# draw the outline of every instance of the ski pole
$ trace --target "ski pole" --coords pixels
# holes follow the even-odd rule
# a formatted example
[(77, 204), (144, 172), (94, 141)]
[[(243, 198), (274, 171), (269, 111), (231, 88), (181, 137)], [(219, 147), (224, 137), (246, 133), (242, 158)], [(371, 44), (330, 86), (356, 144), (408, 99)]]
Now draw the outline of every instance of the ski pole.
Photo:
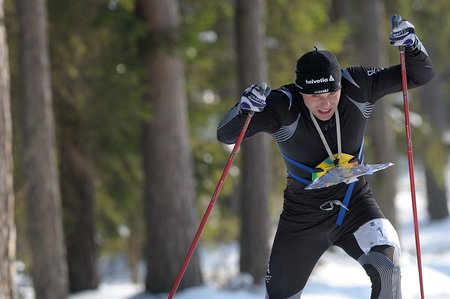
[[(424, 299), (424, 292), (422, 271), (421, 252), (420, 248), (419, 227), (418, 220), (415, 188), (414, 169), (413, 154), (411, 134), (409, 114), (408, 92), (406, 72), (405, 53), (405, 49), (404, 45), (399, 47), (401, 70), (402, 85), (404, 108), (405, 128), (409, 170), (410, 184), (412, 204), (415, 238), (416, 252), (418, 268), (420, 288), (421, 295), (421, 299)], [(399, 15), (392, 15), (392, 26), (394, 27), (401, 22), (401, 18)]]
[(192, 256), (197, 245), (201, 234), (211, 211), (222, 188), (229, 171), (229, 170), (236, 155), (247, 130), (252, 117), (254, 113), (253, 111), (250, 111), (246, 118), (243, 126), (238, 137), (231, 153), (228, 159), (218, 183), (207, 208), (202, 219), (184, 260), (181, 269), (180, 269), (168, 298), (169, 299), (173, 298), (181, 281), (189, 263)]

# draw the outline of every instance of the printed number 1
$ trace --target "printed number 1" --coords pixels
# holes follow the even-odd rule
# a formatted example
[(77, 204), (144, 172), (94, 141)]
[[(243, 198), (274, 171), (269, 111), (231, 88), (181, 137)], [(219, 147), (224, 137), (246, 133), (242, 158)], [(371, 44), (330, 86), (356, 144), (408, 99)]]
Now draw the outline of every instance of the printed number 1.
[(379, 226), (377, 229), (377, 232), (378, 230), (382, 237), (383, 236), (384, 237), (382, 230)]

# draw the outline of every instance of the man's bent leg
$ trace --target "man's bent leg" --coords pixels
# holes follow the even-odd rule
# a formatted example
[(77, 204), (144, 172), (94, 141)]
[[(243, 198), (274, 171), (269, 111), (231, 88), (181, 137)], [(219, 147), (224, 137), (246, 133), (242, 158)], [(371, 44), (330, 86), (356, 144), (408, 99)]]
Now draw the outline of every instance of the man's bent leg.
[(302, 291), (314, 267), (321, 256), (328, 247), (327, 239), (321, 229), (317, 227), (301, 229), (297, 223), (288, 222), (280, 218), (280, 220), (274, 241), (266, 275), (266, 281), (267, 299), (300, 299)]
[(401, 299), (401, 276), (399, 263), (400, 255), (400, 246), (397, 234), (395, 230), (387, 219), (377, 218), (367, 222), (360, 227), (348, 238), (336, 244), (343, 249), (363, 266), (371, 280), (372, 284), (372, 292), (371, 299)]

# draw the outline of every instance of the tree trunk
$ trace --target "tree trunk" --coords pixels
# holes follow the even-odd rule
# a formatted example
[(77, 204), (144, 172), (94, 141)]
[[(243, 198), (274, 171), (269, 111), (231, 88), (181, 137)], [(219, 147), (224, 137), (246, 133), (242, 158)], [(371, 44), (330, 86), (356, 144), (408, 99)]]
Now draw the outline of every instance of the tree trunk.
[[(193, 171), (187, 114), (187, 106), (185, 94), (185, 80), (183, 72), (184, 67), (177, 51), (176, 41), (178, 29), (178, 2), (174, 0), (138, 0), (137, 11), (149, 30), (148, 38), (141, 48), (148, 72), (146, 100), (152, 112), (152, 119), (144, 126), (143, 147), (145, 182), (144, 196), (145, 200), (145, 214), (147, 233), (147, 246), (146, 250), (147, 266), (146, 290), (153, 293), (170, 291), (195, 233), (197, 219)], [(202, 284), (199, 257), (196, 250), (180, 285), (180, 289)]]
[(15, 251), (16, 237), (14, 217), (13, 169), (12, 146), (12, 127), (10, 97), (10, 82), (8, 50), (4, 20), (4, 3), (0, 0), (0, 104), (0, 298), (9, 299), (14, 299), (17, 295), (15, 285)]
[[(242, 163), (242, 194), (241, 203), (240, 270), (252, 275), (256, 283), (260, 283), (264, 277), (267, 266), (269, 252), (268, 239), (269, 235), (268, 226), (269, 222), (268, 209), (268, 203), (271, 187), (271, 163), (270, 146), (268, 136), (260, 134), (243, 142), (241, 159)], [(264, 41), (265, 35), (265, 20), (264, 16), (265, 10), (265, 0), (238, 0), (236, 12), (237, 49), (240, 92), (251, 84), (259, 83), (267, 80), (267, 66)]]
[[(360, 64), (367, 66), (379, 67), (387, 65), (388, 60), (386, 46), (388, 46), (385, 27), (385, 9), (383, 1), (377, 0), (375, 1), (356, 1), (355, 10), (358, 13), (353, 14), (358, 18), (354, 27), (357, 28), (357, 56)], [(396, 162), (395, 147), (395, 133), (393, 129), (392, 121), (389, 116), (392, 104), (389, 98), (378, 101), (372, 114), (368, 126), (368, 134), (370, 138), (370, 144), (374, 161), (365, 161), (371, 163), (392, 162)], [(397, 170), (394, 166), (369, 178), (377, 201), (386, 217), (390, 220), (394, 227), (398, 227), (395, 204), (396, 186), (396, 180), (391, 179), (397, 177)]]
[(74, 112), (67, 108), (58, 111), (65, 118), (58, 121), (60, 138), (59, 150), (61, 158), (60, 167), (60, 178), (63, 210), (65, 215), (64, 220), (65, 244), (67, 252), (67, 259), (69, 279), (69, 288), (71, 293), (98, 288), (98, 282), (96, 260), (96, 246), (94, 238), (94, 194), (93, 177), (89, 165), (84, 153), (77, 147), (80, 143), (79, 136), (76, 136), (77, 126), (77, 120), (72, 119)]
[(44, 0), (29, 1), (25, 0), (17, 0), (17, 9), (20, 28), (20, 53), (22, 105), (24, 156), (24, 167), (26, 190), (29, 236), (32, 254), (32, 277), (37, 299), (62, 299), (67, 297), (68, 289), (62, 222), (60, 188), (58, 180), (57, 162), (55, 144), (54, 121), (50, 77), (50, 67), (47, 37), (47, 12)]
[(441, 220), (449, 217), (449, 213), (445, 183), (445, 181), (443, 185), (443, 177), (436, 178), (436, 169), (429, 169), (426, 165), (425, 170), (426, 186), (428, 203), (427, 208), (429, 216), (431, 221)]
[(420, 108), (430, 126), (430, 131), (423, 134), (421, 142), (422, 146), (424, 166), (425, 170), (425, 176), (427, 191), (427, 207), (429, 215), (431, 221), (443, 219), (449, 217), (449, 212), (447, 194), (447, 189), (445, 179), (445, 171), (448, 159), (448, 153), (442, 139), (442, 135), (446, 126), (446, 111), (442, 94), (439, 74), (436, 74), (435, 78), (430, 82), (421, 88), (420, 93), (421, 98), (419, 102)]

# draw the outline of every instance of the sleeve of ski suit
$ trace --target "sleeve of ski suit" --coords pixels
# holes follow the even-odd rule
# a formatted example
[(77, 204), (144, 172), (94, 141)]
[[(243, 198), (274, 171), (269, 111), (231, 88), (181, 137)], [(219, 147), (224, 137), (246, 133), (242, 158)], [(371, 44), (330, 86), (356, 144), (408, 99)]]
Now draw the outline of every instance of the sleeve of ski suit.
[[(353, 100), (366, 101), (373, 104), (385, 95), (402, 91), (401, 65), (399, 64), (384, 68), (362, 67), (352, 67), (343, 70), (343, 80), (349, 80), (352, 85), (357, 85), (359, 90), (363, 94)], [(419, 46), (415, 47), (414, 50), (406, 48), (405, 55), (405, 59), (408, 89), (412, 89), (425, 84), (433, 78), (434, 74), (431, 61), (426, 51), (420, 42)]]
[[(388, 94), (402, 91), (401, 68), (400, 64), (384, 68), (356, 67), (347, 68), (343, 70), (343, 80), (347, 80), (352, 81), (350, 85), (356, 86), (358, 96), (357, 101), (374, 103), (379, 99)], [(250, 137), (260, 132), (272, 133), (276, 132), (279, 128), (294, 121), (298, 116), (299, 111), (294, 111), (296, 106), (291, 104), (293, 99), (287, 96), (281, 89), (272, 90), (266, 100), (267, 105), (263, 111), (254, 114), (246, 133), (245, 138)], [(422, 85), (431, 80), (434, 74), (430, 58), (421, 43), (416, 47), (405, 50), (405, 58), (407, 74), (408, 88), (411, 89)], [(235, 142), (242, 128), (246, 118), (246, 113), (240, 110), (239, 106), (237, 103), (225, 116), (219, 124), (217, 131), (217, 139), (221, 142), (227, 144), (231, 144)]]
[[(260, 132), (274, 133), (275, 132), (290, 119), (289, 114), (290, 114), (291, 100), (284, 93), (279, 90), (272, 90), (266, 99), (266, 107), (262, 112), (258, 112), (254, 114), (252, 119), (246, 132), (245, 138), (250, 137)], [(221, 142), (227, 144), (231, 144), (235, 142), (244, 124), (247, 114), (245, 111), (241, 111), (237, 103), (225, 116), (219, 124), (217, 131), (217, 139)]]

